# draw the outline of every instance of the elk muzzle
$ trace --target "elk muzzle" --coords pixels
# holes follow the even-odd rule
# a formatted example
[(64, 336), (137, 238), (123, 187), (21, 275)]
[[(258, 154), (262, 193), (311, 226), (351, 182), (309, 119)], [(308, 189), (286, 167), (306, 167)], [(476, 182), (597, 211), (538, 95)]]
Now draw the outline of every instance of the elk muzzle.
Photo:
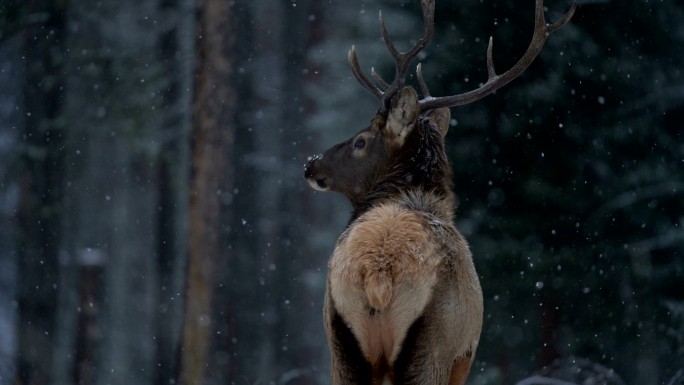
[(320, 155), (315, 155), (310, 157), (304, 167), (304, 176), (307, 181), (312, 188), (319, 191), (330, 191), (330, 185), (332, 181), (330, 177), (328, 177), (321, 173), (320, 168), (318, 164), (323, 157)]

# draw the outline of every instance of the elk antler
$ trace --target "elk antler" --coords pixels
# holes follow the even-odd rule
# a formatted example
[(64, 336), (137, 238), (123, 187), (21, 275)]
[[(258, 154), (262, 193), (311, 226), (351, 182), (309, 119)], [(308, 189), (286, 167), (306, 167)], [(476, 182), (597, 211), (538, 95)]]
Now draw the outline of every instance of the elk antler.
[(460, 94), (440, 97), (431, 97), (428, 91), (421, 72), (420, 65), (417, 69), (418, 80), (425, 97), (419, 102), (421, 112), (437, 108), (458, 106), (468, 104), (483, 98), (501, 88), (522, 74), (529, 66), (540, 52), (547, 38), (551, 33), (564, 26), (572, 17), (576, 8), (575, 2), (565, 15), (551, 26), (546, 24), (543, 6), (543, 0), (536, 0), (535, 19), (535, 26), (532, 39), (526, 51), (516, 64), (507, 71), (500, 75), (496, 74), (493, 63), (492, 54), (493, 38), (490, 36), (487, 52), (487, 60), (488, 80), (481, 86), (474, 90)]
[(415, 46), (405, 53), (400, 52), (394, 45), (389, 37), (381, 11), (379, 14), (380, 24), (383, 39), (390, 53), (394, 59), (396, 66), (395, 77), (392, 83), (388, 84), (372, 69), (371, 74), (377, 81), (382, 89), (375, 86), (363, 73), (359, 64), (354, 46), (353, 45), (348, 54), (348, 61), (357, 80), (379, 100), (381, 101), (381, 110), (385, 110), (391, 97), (404, 85), (406, 75), (409, 70), (411, 64), (420, 51), (428, 44), (432, 37), (434, 30), (434, 0), (421, 0), (421, 4), (424, 22), (424, 28), (422, 36)]
[[(532, 39), (525, 53), (515, 65), (501, 75), (497, 75), (493, 63), (492, 54), (493, 38), (490, 36), (487, 52), (487, 60), (488, 80), (477, 89), (460, 94), (440, 97), (432, 97), (422, 75), (421, 64), (417, 66), (416, 73), (424, 98), (419, 101), (421, 112), (437, 108), (458, 106), (468, 104), (483, 98), (501, 88), (522, 74), (529, 66), (540, 52), (547, 38), (551, 33), (564, 26), (572, 17), (576, 8), (575, 2), (561, 19), (550, 25), (546, 24), (543, 6), (543, 0), (536, 0), (535, 15), (535, 26)], [(357, 80), (377, 98), (381, 101), (381, 111), (386, 111), (389, 100), (403, 85), (410, 65), (417, 55), (428, 43), (433, 35), (434, 27), (434, 0), (421, 0), (424, 22), (424, 30), (423, 35), (416, 45), (409, 51), (401, 54), (395, 47), (389, 38), (381, 13), (380, 22), (383, 39), (396, 63), (396, 72), (394, 81), (388, 85), (372, 68), (371, 73), (382, 89), (374, 85), (362, 72), (359, 65), (354, 46), (349, 51), (348, 59)]]

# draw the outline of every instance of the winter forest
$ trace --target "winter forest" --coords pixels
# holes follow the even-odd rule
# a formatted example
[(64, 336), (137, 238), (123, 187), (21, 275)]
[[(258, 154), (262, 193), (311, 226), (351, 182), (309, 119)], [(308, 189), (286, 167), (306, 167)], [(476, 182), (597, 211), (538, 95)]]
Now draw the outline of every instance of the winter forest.
[[(342, 195), (311, 190), (302, 175), (308, 156), (321, 152), (367, 126), (377, 107), (377, 101), (353, 79), (346, 53), (354, 43), (364, 70), (391, 76), (395, 68), (379, 34), (378, 11), (382, 10), (389, 32), (400, 50), (413, 44), (423, 29), (418, 0), (97, 0), (1, 0), (0, 5), (0, 385), (329, 384), (330, 357), (321, 319), (328, 258), (349, 218), (350, 206)], [(456, 225), (469, 242), (484, 294), (484, 325), (468, 384), (577, 385), (583, 384), (684, 385), (684, 3), (676, 0), (580, 0), (572, 21), (549, 37), (539, 57), (519, 79), (481, 101), (453, 109), (446, 145), (457, 196)], [(496, 69), (509, 69), (525, 51), (533, 31), (534, 0), (436, 0), (434, 40), (418, 57), (433, 95), (449, 95), (474, 89), (487, 80), (486, 52), (488, 37), (493, 36)], [(547, 22), (558, 20), (571, 4), (565, 0), (546, 0)]]

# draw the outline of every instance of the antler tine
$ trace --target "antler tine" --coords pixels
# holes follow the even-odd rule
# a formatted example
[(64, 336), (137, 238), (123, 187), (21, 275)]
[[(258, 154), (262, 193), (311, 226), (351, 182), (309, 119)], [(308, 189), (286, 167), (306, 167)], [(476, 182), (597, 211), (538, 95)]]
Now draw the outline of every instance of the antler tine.
[(351, 67), (352, 71), (354, 75), (361, 85), (365, 88), (374, 96), (379, 100), (383, 100), (383, 92), (371, 83), (371, 82), (363, 73), (360, 67), (356, 53), (354, 44), (348, 52), (348, 61)]
[(569, 11), (559, 20), (552, 24), (547, 27), (547, 33), (550, 34), (558, 29), (562, 27), (569, 22), (569, 21), (573, 16), (577, 5), (574, 1)]
[(493, 78), (497, 76), (496, 73), (493, 62), (492, 52), (493, 50), (493, 38), (494, 37), (490, 36), (487, 51), (487, 62), (488, 76), (488, 80)]
[(490, 38), (487, 51), (487, 57), (488, 79), (482, 86), (474, 90), (460, 94), (442, 97), (426, 97), (420, 101), (420, 108), (421, 112), (437, 108), (446, 107), (451, 107), (468, 104), (483, 98), (501, 88), (522, 74), (530, 65), (540, 52), (547, 38), (551, 33), (564, 26), (572, 17), (576, 8), (576, 3), (574, 3), (565, 15), (558, 21), (550, 25), (546, 24), (543, 6), (543, 0), (536, 0), (535, 13), (535, 27), (532, 39), (526, 51), (516, 64), (507, 71), (498, 76), (494, 70), (492, 55), (492, 39)]
[(429, 89), (424, 79), (422, 72), (422, 63), (418, 63), (416, 70), (416, 73), (420, 88), (424, 98), (428, 98), (431, 97)]
[(374, 70), (374, 67), (372, 67), (371, 70), (371, 74), (375, 79), (379, 85), (383, 88), (383, 92), (388, 89), (390, 85)]
[(423, 35), (415, 46), (405, 53), (400, 52), (394, 45), (391, 40), (383, 19), (382, 12), (379, 13), (380, 24), (382, 36), (390, 53), (394, 59), (396, 66), (395, 78), (390, 85), (373, 69), (371, 69), (371, 74), (380, 87), (375, 86), (362, 71), (360, 67), (354, 46), (352, 46), (348, 54), (348, 61), (354, 75), (361, 85), (369, 91), (374, 96), (381, 101), (381, 110), (385, 110), (388, 105), (388, 101), (398, 90), (404, 83), (407, 72), (412, 62), (418, 54), (430, 41), (434, 32), (434, 0), (421, 0), (424, 23)]
[(421, 6), (423, 14), (424, 25), (423, 34), (417, 43), (408, 51), (404, 53), (400, 52), (394, 45), (391, 40), (383, 19), (382, 12), (379, 13), (381, 31), (383, 39), (390, 53), (393, 57), (396, 65), (395, 79), (393, 81), (385, 91), (383, 97), (383, 106), (380, 108), (385, 108), (387, 100), (393, 96), (404, 83), (406, 75), (409, 69), (411, 64), (418, 54), (430, 41), (434, 32), (434, 9), (435, 5), (434, 0), (421, 0)]

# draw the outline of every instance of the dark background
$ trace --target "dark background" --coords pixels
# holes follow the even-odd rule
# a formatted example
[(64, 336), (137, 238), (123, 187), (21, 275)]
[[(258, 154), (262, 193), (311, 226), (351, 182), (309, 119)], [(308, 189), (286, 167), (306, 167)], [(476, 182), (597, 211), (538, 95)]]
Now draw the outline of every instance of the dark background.
[[(418, 1), (339, 1), (99, 0), (0, 1), (0, 384), (157, 384), (192, 383), (183, 372), (206, 384), (328, 384), (328, 356), (321, 317), (327, 259), (348, 218), (350, 208), (341, 196), (310, 191), (301, 175), (305, 159), (366, 126), (377, 107), (372, 97), (354, 81), (345, 59), (348, 48), (355, 43), (364, 70), (374, 66), (388, 79), (394, 70), (380, 37), (376, 11), (382, 8), (389, 30), (401, 49), (420, 36), (421, 21)], [(453, 109), (447, 146), (459, 202), (456, 224), (470, 242), (485, 295), (485, 324), (469, 384), (586, 384), (684, 384), (684, 53), (684, 4), (680, 1), (582, 0), (571, 23), (553, 34), (528, 72), (502, 90), (475, 104)], [(437, 0), (435, 39), (420, 57), (433, 95), (470, 91), (486, 79), (485, 53), (488, 36), (494, 36), (494, 62), (500, 73), (514, 64), (527, 47), (533, 29), (533, 0)], [(570, 5), (563, 0), (547, 0), (547, 21), (556, 21)], [(187, 333), (194, 321), (205, 334), (198, 339)], [(199, 347), (205, 356), (193, 356), (188, 346)], [(534, 375), (557, 379), (532, 382)], [(209, 274), (194, 276), (192, 267)]]

